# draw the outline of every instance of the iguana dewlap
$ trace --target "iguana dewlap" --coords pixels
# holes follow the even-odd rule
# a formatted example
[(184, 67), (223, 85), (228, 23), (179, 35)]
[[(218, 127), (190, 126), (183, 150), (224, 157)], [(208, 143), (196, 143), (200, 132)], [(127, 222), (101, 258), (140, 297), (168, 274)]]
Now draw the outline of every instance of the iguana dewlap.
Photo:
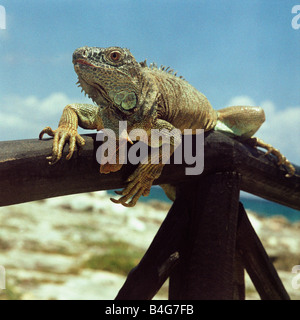
[[(265, 120), (264, 112), (260, 107), (236, 106), (225, 108), (217, 111), (213, 109), (206, 97), (183, 79), (175, 75), (163, 67), (147, 67), (146, 62), (138, 63), (128, 49), (116, 47), (103, 48), (93, 47), (83, 47), (76, 50), (73, 54), (73, 60), (74, 68), (78, 76), (79, 84), (96, 105), (82, 104), (70, 104), (65, 107), (57, 129), (53, 130), (47, 126), (40, 134), (40, 138), (46, 133), (54, 137), (52, 155), (48, 157), (49, 163), (53, 164), (60, 160), (65, 143), (69, 141), (69, 152), (66, 159), (71, 158), (77, 144), (79, 151), (86, 142), (77, 132), (78, 125), (83, 128), (99, 130), (105, 128), (113, 130), (116, 134), (120, 144), (129, 139), (128, 134), (118, 136), (119, 121), (127, 121), (128, 132), (133, 129), (138, 128), (144, 129), (150, 136), (152, 129), (166, 129), (170, 132), (177, 127), (182, 133), (184, 129), (192, 129), (194, 134), (196, 129), (213, 130), (220, 130), (232, 135), (247, 139), (251, 138)], [(151, 164), (149, 160), (147, 164), (139, 164), (137, 168), (127, 180), (128, 184), (119, 194), (123, 195), (119, 200), (111, 199), (126, 206), (134, 206), (141, 195), (145, 196), (149, 194), (153, 181), (159, 177), (163, 169), (164, 164)], [(286, 176), (290, 177), (294, 174), (295, 168), (277, 149), (257, 138), (256, 145), (265, 148), (277, 157), (279, 165), (285, 165), (288, 172)], [(100, 165), (100, 173), (107, 173), (119, 170), (123, 164), (108, 164)], [(174, 151), (174, 144), (171, 148), (170, 154)]]

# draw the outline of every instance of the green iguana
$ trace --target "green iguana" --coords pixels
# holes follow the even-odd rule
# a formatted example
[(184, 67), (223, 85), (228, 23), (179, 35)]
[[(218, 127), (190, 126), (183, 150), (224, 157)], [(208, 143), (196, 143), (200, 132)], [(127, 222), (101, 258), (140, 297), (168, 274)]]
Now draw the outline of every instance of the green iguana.
[[(69, 141), (69, 152), (66, 159), (71, 158), (77, 144), (79, 150), (84, 146), (85, 141), (77, 132), (78, 125), (83, 128), (100, 130), (104, 128), (108, 128), (114, 131), (120, 144), (131, 141), (127, 133), (118, 135), (119, 121), (127, 121), (128, 131), (137, 128), (142, 128), (150, 135), (150, 129), (166, 129), (170, 131), (177, 127), (182, 133), (184, 129), (192, 129), (194, 134), (196, 129), (213, 130), (220, 130), (239, 137), (245, 140), (251, 138), (265, 120), (264, 110), (260, 107), (238, 106), (229, 107), (219, 110), (214, 110), (206, 97), (181, 77), (177, 76), (163, 67), (147, 67), (146, 61), (138, 63), (129, 50), (117, 47), (102, 48), (85, 46), (77, 49), (73, 54), (73, 64), (79, 79), (78, 83), (89, 97), (94, 101), (97, 105), (81, 104), (70, 104), (65, 107), (57, 129), (53, 131), (49, 126), (42, 130), (39, 136), (41, 140), (44, 133), (54, 137), (52, 155), (48, 157), (49, 163), (53, 164), (60, 160), (65, 143)], [(163, 169), (164, 163), (151, 164), (149, 160), (147, 164), (140, 163), (132, 175), (128, 178), (126, 187), (119, 194), (123, 196), (117, 200), (111, 199), (116, 203), (120, 203), (125, 206), (134, 206), (141, 195), (145, 196), (149, 194), (153, 181), (159, 177)], [(288, 172), (285, 176), (290, 177), (295, 173), (295, 167), (276, 149), (256, 137), (256, 146), (262, 147), (278, 158), (278, 165), (285, 165)], [(118, 163), (114, 164), (107, 163), (100, 165), (100, 173), (106, 173), (118, 171), (122, 165)]]

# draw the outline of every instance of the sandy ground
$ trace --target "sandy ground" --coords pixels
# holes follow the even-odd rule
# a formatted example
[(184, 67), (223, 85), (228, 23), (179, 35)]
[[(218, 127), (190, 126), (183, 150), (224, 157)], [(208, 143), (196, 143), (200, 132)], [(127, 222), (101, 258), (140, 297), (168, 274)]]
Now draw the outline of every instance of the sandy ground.
[[(140, 202), (133, 208), (126, 208), (112, 203), (105, 192), (90, 193), (57, 198), (0, 208), (0, 265), (5, 268), (5, 289), (0, 290), (0, 299), (114, 299), (126, 278), (126, 272), (115, 271), (109, 267), (91, 267), (90, 261), (96, 257), (107, 257), (111, 252), (115, 252), (111, 245), (116, 244), (120, 246), (121, 253), (134, 251), (134, 257), (128, 255), (136, 264), (150, 244), (168, 210), (169, 205), (155, 202), (146, 204)], [(300, 299), (300, 289), (293, 289), (292, 280), (296, 275), (291, 272), (294, 265), (300, 265), (300, 224), (290, 224), (283, 217), (269, 218), (260, 218), (251, 212), (247, 212), (252, 224), (264, 245), (268, 253), (275, 261), (275, 266), (286, 288), (292, 299)], [(246, 299), (260, 299), (249, 278), (246, 274)], [(167, 285), (166, 283), (154, 299), (167, 299)]]

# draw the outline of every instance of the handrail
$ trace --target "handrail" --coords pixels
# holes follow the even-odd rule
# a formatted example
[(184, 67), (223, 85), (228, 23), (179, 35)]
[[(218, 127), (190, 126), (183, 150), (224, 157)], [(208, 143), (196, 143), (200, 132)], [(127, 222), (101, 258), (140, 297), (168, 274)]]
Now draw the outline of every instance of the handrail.
[[(52, 139), (39, 140), (35, 139), (0, 142), (0, 206), (4, 206), (52, 197), (91, 191), (124, 188), (126, 178), (134, 169), (133, 165), (124, 165), (120, 171), (108, 174), (100, 174), (95, 154), (101, 143), (96, 141), (96, 134), (82, 136), (87, 140), (81, 155), (74, 154), (71, 160), (67, 161), (63, 159), (51, 167), (45, 158), (51, 153), (52, 145)], [(205, 134), (204, 151), (204, 172), (199, 176), (185, 176), (185, 165), (172, 164), (166, 165), (161, 176), (154, 184), (170, 183), (176, 185), (181, 182), (200, 178), (213, 172), (220, 172), (233, 171), (241, 174), (241, 190), (248, 192), (261, 197), (295, 209), (300, 210), (300, 167), (296, 166), (296, 174), (290, 178), (285, 177), (286, 169), (277, 166), (275, 157), (271, 155), (265, 156), (263, 152), (229, 137), (219, 132), (212, 131)], [(65, 147), (64, 157), (68, 153)]]

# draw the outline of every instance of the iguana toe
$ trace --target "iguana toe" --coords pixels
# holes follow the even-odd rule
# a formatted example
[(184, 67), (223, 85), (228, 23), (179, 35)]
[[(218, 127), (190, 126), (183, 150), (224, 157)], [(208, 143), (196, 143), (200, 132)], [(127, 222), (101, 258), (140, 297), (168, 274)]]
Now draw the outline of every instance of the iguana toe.
[(45, 158), (49, 160), (49, 164), (52, 165), (59, 161), (61, 159), (63, 150), (66, 143), (69, 142), (69, 151), (67, 157), (66, 155), (66, 160), (69, 160), (72, 156), (75, 150), (77, 144), (79, 153), (86, 142), (78, 133), (76, 129), (60, 126), (57, 130), (53, 130), (49, 127), (44, 128), (39, 135), (39, 139), (41, 139), (45, 133), (55, 138), (53, 140), (52, 155)]
[(278, 166), (283, 165), (286, 169), (289, 172), (284, 176), (288, 178), (289, 178), (293, 176), (295, 173), (295, 168), (291, 163), (279, 150), (275, 148), (271, 145), (258, 138), (254, 138), (256, 139), (256, 146), (261, 147), (267, 150), (267, 151), (265, 154), (265, 155), (272, 154), (278, 159), (277, 164)]
[(50, 128), (52, 127), (47, 126), (49, 127), (46, 127), (40, 132), (39, 137), (40, 141), (43, 137), (43, 136), (45, 133), (48, 134), (48, 135), (53, 137), (55, 133), (55, 131)]

